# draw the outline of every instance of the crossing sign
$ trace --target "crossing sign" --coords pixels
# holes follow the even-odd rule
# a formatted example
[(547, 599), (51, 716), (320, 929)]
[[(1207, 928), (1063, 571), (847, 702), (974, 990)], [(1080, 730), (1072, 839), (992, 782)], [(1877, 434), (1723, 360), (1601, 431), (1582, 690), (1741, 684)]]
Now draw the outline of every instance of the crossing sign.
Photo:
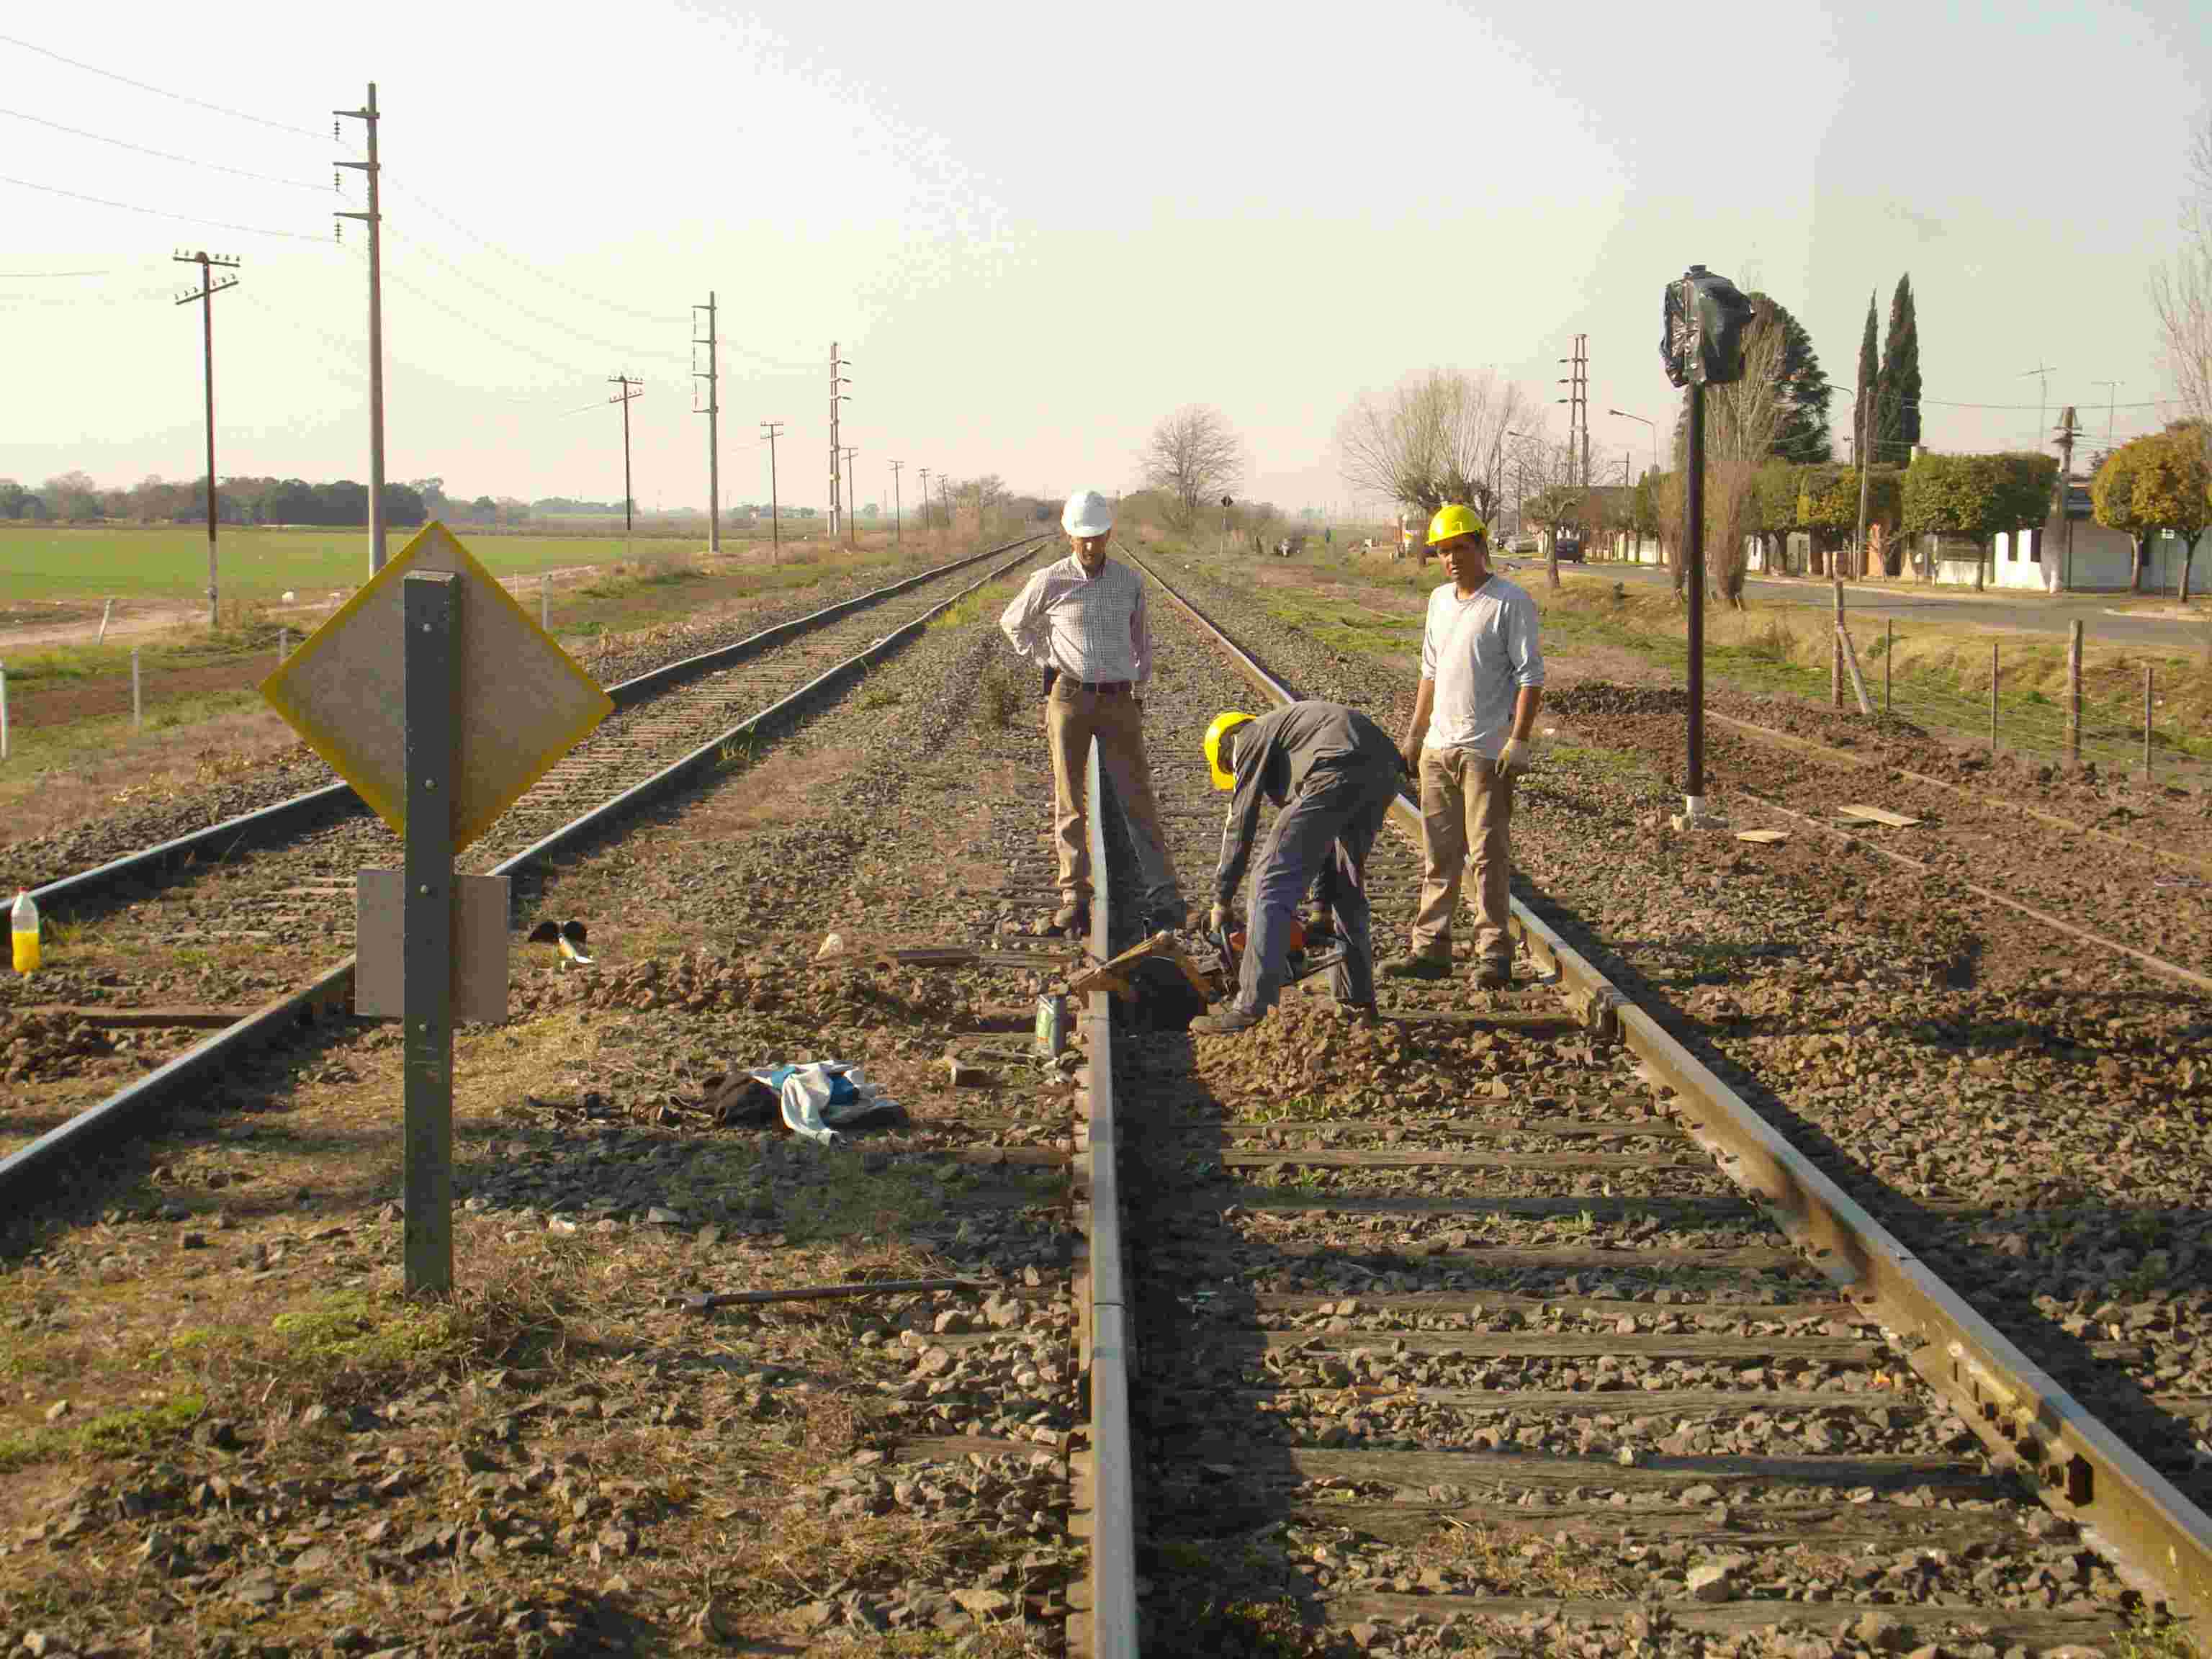
[(451, 571), (458, 580), (453, 786), (451, 793), (453, 851), (457, 854), (481, 836), (520, 795), (613, 709), (610, 698), (440, 522), (432, 522), (294, 652), (259, 687), (265, 699), (398, 836), (404, 836), (406, 803), (404, 585), (408, 572)]

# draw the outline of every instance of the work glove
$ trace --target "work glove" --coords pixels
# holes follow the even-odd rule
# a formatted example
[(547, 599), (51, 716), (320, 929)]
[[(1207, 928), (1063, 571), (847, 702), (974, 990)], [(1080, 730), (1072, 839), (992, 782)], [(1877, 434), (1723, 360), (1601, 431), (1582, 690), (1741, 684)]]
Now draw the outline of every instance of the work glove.
[(1517, 778), (1528, 770), (1534, 758), (1532, 747), (1526, 740), (1510, 738), (1502, 750), (1498, 763), (1499, 770), (1509, 778)]
[(1227, 907), (1217, 902), (1211, 907), (1208, 915), (1208, 931), (1217, 934), (1224, 932), (1231, 919), (1231, 915)]

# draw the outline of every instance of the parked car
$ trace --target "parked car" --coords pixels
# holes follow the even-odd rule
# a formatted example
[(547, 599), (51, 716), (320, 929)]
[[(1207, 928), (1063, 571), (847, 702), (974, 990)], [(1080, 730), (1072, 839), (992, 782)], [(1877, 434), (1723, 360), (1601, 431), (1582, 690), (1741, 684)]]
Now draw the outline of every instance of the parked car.
[(1557, 559), (1562, 562), (1583, 562), (1584, 559), (1583, 544), (1580, 534), (1573, 532), (1565, 532), (1557, 537), (1555, 544)]

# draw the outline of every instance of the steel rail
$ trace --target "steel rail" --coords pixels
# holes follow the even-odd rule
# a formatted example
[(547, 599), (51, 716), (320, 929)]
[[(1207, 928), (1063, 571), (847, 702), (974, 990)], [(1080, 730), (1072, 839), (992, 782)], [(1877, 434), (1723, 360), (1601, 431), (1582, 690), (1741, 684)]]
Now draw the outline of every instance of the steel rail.
[[(1120, 1137), (1115, 1097), (1109, 993), (1100, 987), (1089, 993), (1084, 1019), (1089, 1063), (1087, 1164), (1090, 1188), (1086, 1310), (1090, 1340), (1088, 1370), (1091, 1455), (1090, 1659), (1134, 1659), (1139, 1653), (1134, 1509), (1134, 1447), (1131, 1431), (1130, 1317), (1127, 1301), (1118, 1164)], [(1107, 961), (1114, 953), (1104, 839), (1101, 769), (1095, 741), (1086, 763), (1087, 832), (1093, 885), (1090, 946), (1095, 961)]]
[[(245, 845), (279, 841), (368, 808), (349, 784), (340, 781), (204, 827), (29, 890), (43, 916), (84, 915), (138, 891), (173, 863), (211, 853), (219, 863)], [(1038, 539), (1033, 536), (986, 549), (760, 630), (737, 641), (645, 672), (605, 690), (617, 711), (626, 710), (694, 678), (750, 659), (786, 641), (966, 567)]]
[[(2000, 1465), (2019, 1471), (2047, 1507), (2075, 1521), (2133, 1586), (2200, 1632), (2212, 1630), (2212, 1520), (1978, 1311), (1664, 1029), (1659, 1021), (1516, 896), (1510, 925), (1535, 962), (1577, 998), (1592, 1028), (1617, 1036), (1678, 1099), (1697, 1139), (1826, 1275), (1907, 1344), (1914, 1370), (1954, 1407)], [(1124, 550), (1124, 554), (1219, 645), (1257, 689), (1280, 703), (1296, 700), (1296, 693), (1164, 580)], [(1401, 794), (1391, 808), (1401, 826), (1419, 836), (1419, 805)]]
[[(118, 1144), (141, 1122), (171, 1104), (187, 1089), (209, 1085), (229, 1062), (326, 1012), (343, 1012), (350, 1000), (356, 958), (349, 956), (306, 986), (272, 1001), (200, 1042), (112, 1095), (0, 1160), (0, 1200), (28, 1210), (41, 1187), (51, 1193), (67, 1170), (101, 1148)], [(763, 735), (786, 723), (814, 697), (852, 680), (916, 635), (933, 617), (1033, 556), (1042, 535), (1006, 545), (1022, 550), (970, 585), (643, 781), (507, 859), (487, 873), (512, 877), (589, 840), (611, 824), (720, 764), (727, 745), (744, 737)]]

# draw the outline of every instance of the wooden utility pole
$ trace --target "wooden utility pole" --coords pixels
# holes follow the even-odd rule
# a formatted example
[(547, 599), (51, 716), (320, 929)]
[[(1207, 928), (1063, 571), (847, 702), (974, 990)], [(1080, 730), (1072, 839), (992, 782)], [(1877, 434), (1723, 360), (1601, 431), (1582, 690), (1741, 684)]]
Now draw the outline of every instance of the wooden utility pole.
[(200, 302), (204, 308), (204, 356), (207, 474), (206, 538), (207, 541), (209, 624), (212, 631), (218, 624), (217, 540), (217, 489), (216, 467), (212, 354), (212, 295), (238, 285), (234, 276), (218, 283), (210, 280), (213, 270), (236, 270), (238, 259), (201, 252), (173, 254), (173, 261), (198, 264), (200, 270), (200, 290), (179, 298), (177, 305)]
[(901, 487), (900, 475), (903, 464), (901, 460), (893, 459), (888, 463), (894, 480), (895, 523), (895, 549), (902, 545), (902, 512), (900, 490)]
[(932, 469), (921, 466), (918, 470), (921, 481), (923, 492), (924, 526), (925, 536), (933, 526), (933, 514), (929, 489), (929, 483)]
[(709, 553), (718, 555), (720, 550), (719, 524), (719, 410), (718, 356), (716, 340), (716, 299), (713, 290), (703, 307), (694, 306), (696, 327), (696, 312), (703, 308), (707, 314), (708, 334), (703, 341), (694, 337), (694, 346), (703, 344), (708, 349), (708, 368), (703, 371), (694, 369), (695, 380), (704, 378), (708, 385), (708, 403), (703, 411), (708, 417), (709, 445)]
[(371, 574), (380, 571), (386, 562), (386, 532), (384, 497), (385, 466), (383, 367), (380, 291), (380, 233), (379, 139), (380, 120), (375, 82), (368, 82), (365, 104), (360, 110), (332, 112), (336, 117), (362, 119), (365, 125), (366, 161), (341, 161), (336, 165), (365, 172), (368, 198), (366, 212), (340, 212), (336, 216), (365, 221), (368, 228), (368, 326), (370, 410), (369, 527)]
[(631, 441), (629, 404), (641, 394), (642, 380), (625, 374), (609, 377), (609, 383), (619, 385), (621, 391), (607, 401), (623, 405), (625, 535), (625, 550), (627, 555), (633, 533), (634, 503), (631, 477)]
[[(2075, 406), (2069, 405), (2062, 409), (2061, 427), (2057, 441), (2063, 459), (2057, 486), (2057, 509), (2063, 527), (2063, 552), (2059, 587), (2070, 590), (2072, 528), (2071, 496), (2073, 453), (2078, 431)], [(2079, 623), (2075, 625), (2078, 636)]]
[(760, 424), (770, 451), (771, 475), (771, 507), (772, 565), (780, 563), (780, 510), (777, 497), (775, 443), (785, 422), (763, 421)]

